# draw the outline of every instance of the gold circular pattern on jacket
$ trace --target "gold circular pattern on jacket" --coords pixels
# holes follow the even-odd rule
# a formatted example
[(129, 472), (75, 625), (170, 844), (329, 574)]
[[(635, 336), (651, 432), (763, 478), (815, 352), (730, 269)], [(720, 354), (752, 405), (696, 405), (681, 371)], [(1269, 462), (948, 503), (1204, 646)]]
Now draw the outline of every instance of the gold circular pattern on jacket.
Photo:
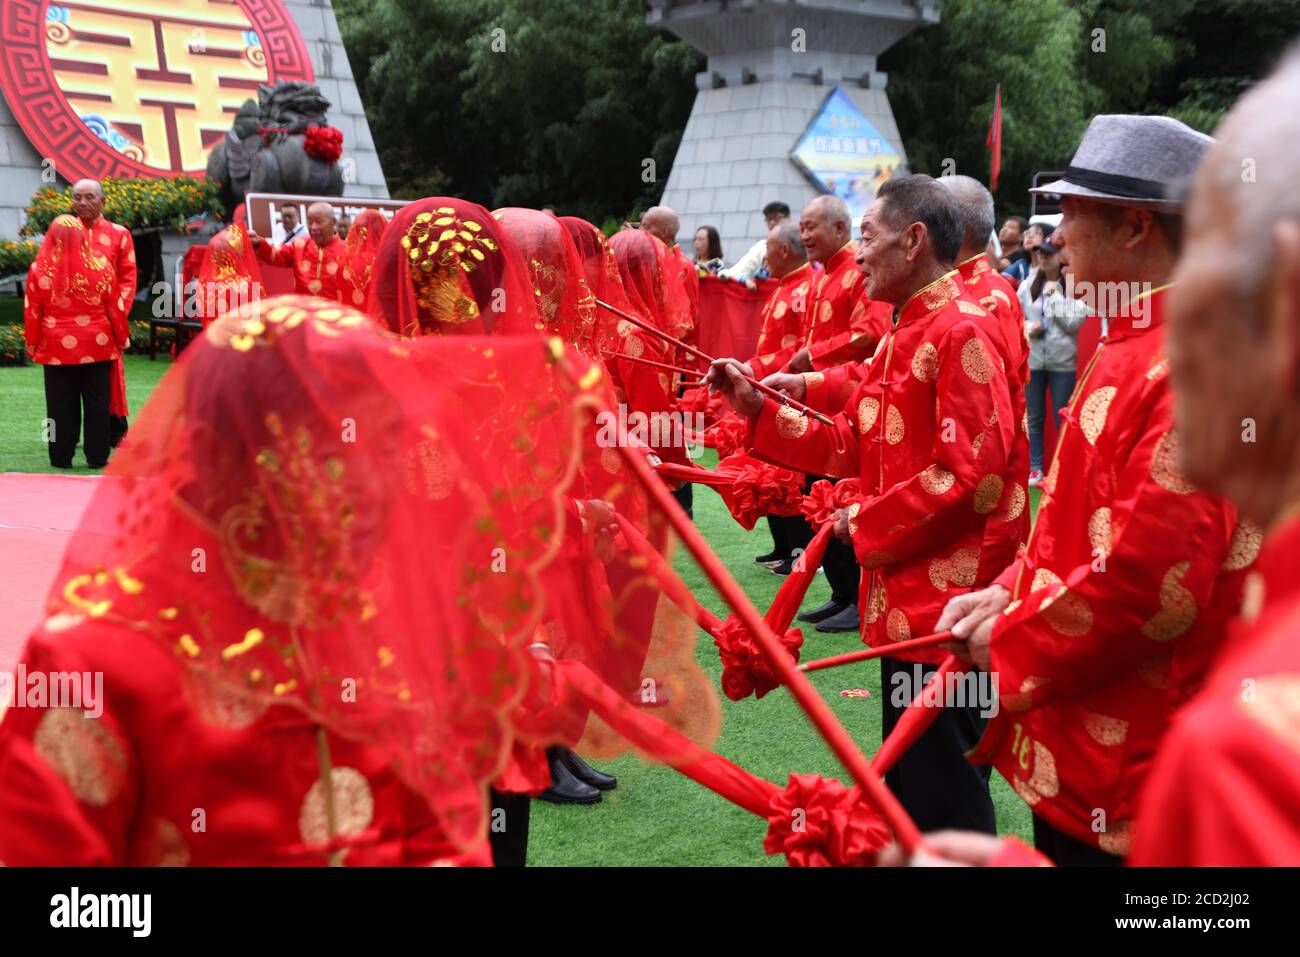
[(961, 360), (963, 369), (970, 379), (979, 384), (987, 384), (991, 381), (993, 373), (993, 366), (989, 356), (981, 340), (973, 337), (964, 344), (961, 351)]
[(917, 350), (913, 357), (911, 364), (911, 372), (916, 379), (922, 382), (933, 382), (937, 376), (938, 356), (936, 347), (931, 342), (925, 342)]
[(624, 351), (630, 356), (635, 357), (641, 357), (644, 350), (644, 346), (642, 341), (638, 336), (630, 335), (624, 340), (623, 347)]
[(617, 474), (621, 471), (622, 463), (621, 456), (615, 449), (609, 448), (605, 448), (601, 450), (599, 458), (601, 466), (608, 474)]
[(1130, 820), (1124, 820), (1115, 824), (1097, 835), (1098, 843), (1100, 849), (1110, 854), (1123, 857), (1128, 854), (1131, 844), (1132, 833)]
[(782, 405), (778, 410), (775, 417), (775, 426), (778, 436), (784, 439), (797, 439), (803, 436), (808, 428), (808, 419), (790, 406)]
[(920, 473), (918, 480), (922, 489), (930, 495), (943, 495), (953, 487), (955, 480), (954, 474), (938, 464), (933, 464)]
[(910, 625), (904, 612), (897, 607), (889, 611), (886, 621), (886, 630), (888, 638), (894, 642), (909, 640), (911, 636)]
[(1160, 590), (1160, 610), (1142, 626), (1142, 633), (1154, 641), (1168, 641), (1185, 633), (1196, 622), (1197, 610), (1193, 593), (1182, 584), (1182, 579), (1190, 569), (1191, 561), (1185, 560), (1171, 566), (1163, 577)]
[(886, 610), (886, 601), (882, 581), (877, 577), (870, 590), (866, 613), (866, 620), (868, 624), (874, 624)]
[(932, 586), (941, 591), (947, 591), (949, 583), (959, 587), (971, 587), (975, 584), (979, 562), (979, 547), (970, 546), (959, 549), (950, 557), (932, 560), (928, 568), (928, 573)]
[(829, 301), (825, 301), (820, 304), (818, 315), (818, 321), (822, 323), (830, 321), (833, 311), (833, 307)]
[(841, 285), (843, 289), (847, 289), (851, 287), (860, 274), (857, 270), (849, 269), (845, 273), (841, 280)]
[(1109, 408), (1117, 392), (1117, 388), (1113, 386), (1103, 386), (1092, 392), (1084, 402), (1079, 417), (1081, 430), (1090, 444), (1095, 445), (1106, 423)]
[(1023, 514), (1027, 501), (1027, 493), (1026, 488), (1018, 483), (1014, 483), (1007, 489), (1006, 498), (1006, 520), (1013, 521), (1017, 519)]
[(1180, 440), (1176, 432), (1171, 429), (1160, 438), (1153, 453), (1150, 468), (1151, 479), (1163, 488), (1177, 494), (1188, 494), (1195, 491), (1195, 487), (1182, 476), (1178, 463)]
[[(353, 768), (337, 767), (330, 771), (336, 830), (334, 837), (353, 837), (363, 832), (372, 822), (374, 815), (374, 801), (370, 786), (363, 775)], [(311, 845), (324, 845), (330, 840), (323, 779), (318, 779), (307, 792), (301, 803), (299, 817), (299, 829), (303, 842)]]
[(1085, 711), (1084, 716), (1084, 727), (1091, 738), (1099, 744), (1110, 747), (1123, 744), (1126, 739), (1129, 724), (1126, 720), (1089, 711)]
[(1256, 560), (1262, 544), (1263, 538), (1262, 530), (1248, 519), (1242, 518), (1238, 522), (1231, 539), (1228, 554), (1223, 566), (1223, 570), (1236, 571), (1247, 568)]
[(1029, 431), (1029, 423), (1027, 411), (1022, 414), (1021, 426), (1022, 433), (1028, 435)]
[(866, 435), (874, 425), (879, 414), (880, 403), (876, 398), (866, 397), (859, 402), (857, 411), (859, 431), (861, 435)]
[(824, 373), (819, 371), (803, 373), (805, 388), (805, 398), (808, 389), (820, 386), (824, 383), (825, 377)]
[(905, 435), (905, 424), (901, 413), (895, 405), (888, 405), (886, 411), (884, 434), (886, 441), (891, 445), (897, 445), (902, 441)]
[(862, 505), (862, 501), (855, 501), (848, 506), (847, 511), (847, 525), (849, 533), (851, 537), (856, 536), (858, 529), (856, 519), (860, 512)]
[(1039, 612), (1047, 623), (1057, 632), (1068, 637), (1077, 637), (1087, 634), (1092, 628), (1094, 620), (1093, 614), (1085, 599), (1067, 588), (1047, 597), (1039, 606)]
[(180, 828), (164, 817), (153, 817), (141, 830), (141, 836), (133, 840), (129, 860), (130, 866), (161, 867), (183, 867), (189, 865), (191, 856)]
[(773, 317), (778, 320), (782, 319), (788, 310), (788, 305), (786, 301), (782, 300), (777, 302), (773, 310)]
[(34, 735), (33, 745), (36, 752), (65, 782), (74, 796), (83, 803), (97, 807), (104, 807), (120, 794), (126, 782), (128, 765), (123, 747), (101, 719), (87, 717), (80, 708), (51, 708), (43, 717)]
[(1088, 521), (1088, 537), (1094, 555), (1109, 556), (1111, 552), (1113, 541), (1111, 508), (1101, 507), (1096, 510)]
[(1033, 740), (1034, 761), (1032, 774), (1025, 782), (1013, 775), (1011, 782), (1015, 791), (1031, 807), (1035, 805), (1043, 798), (1053, 799), (1059, 792), (1059, 781), (1054, 757), (1049, 749), (1039, 741)]
[(1004, 481), (1000, 475), (990, 474), (982, 478), (975, 489), (974, 498), (974, 509), (978, 514), (987, 515), (994, 510), (1002, 496)]

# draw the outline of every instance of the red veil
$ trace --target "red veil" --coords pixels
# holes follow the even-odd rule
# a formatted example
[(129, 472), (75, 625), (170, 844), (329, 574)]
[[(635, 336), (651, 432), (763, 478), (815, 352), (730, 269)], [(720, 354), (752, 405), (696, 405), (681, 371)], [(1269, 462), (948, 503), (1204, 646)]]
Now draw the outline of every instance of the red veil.
[[(638, 312), (637, 307), (631, 302), (624, 287), (616, 257), (605, 236), (596, 226), (578, 217), (562, 217), (558, 220), (570, 234), (582, 263), (587, 284), (596, 298), (625, 312)], [(595, 316), (596, 328), (595, 335), (598, 351), (602, 354), (621, 348), (622, 337), (616, 330), (618, 319), (607, 310), (597, 307)]]
[[(166, 375), (113, 462), (68, 549), (47, 608), (66, 627), (104, 629), (156, 642), (188, 666), (187, 694), (219, 698), (260, 714), (275, 706), (297, 708), (334, 733), (382, 750), (406, 784), (425, 797), (449, 839), (468, 848), (484, 835), (486, 787), (506, 764), (522, 705), (545, 687), (528, 647), (539, 636), (544, 598), (582, 615), (566, 578), (540, 578), (561, 547), (584, 414), (537, 337), (459, 338), (397, 343), (357, 311), (321, 299), (282, 296), (216, 321)], [(340, 680), (355, 679), (357, 694), (341, 701)]]
[(374, 265), (388, 221), (381, 211), (367, 208), (357, 216), (347, 236), (345, 260), (340, 283), (341, 301), (360, 309), (365, 307), (372, 278)]
[(113, 289), (113, 271), (108, 259), (91, 244), (89, 231), (77, 216), (64, 214), (55, 218), (46, 232), (46, 237), (30, 270), (28, 296), (43, 303), (60, 304), (72, 299), (92, 305), (101, 305)]
[(511, 207), (495, 210), (492, 215), (504, 227), (520, 250), (531, 276), (539, 313), (548, 333), (556, 335), (588, 356), (597, 356), (595, 301), (586, 279), (582, 261), (570, 235), (556, 217), (533, 209)]
[(368, 305), (372, 318), (403, 336), (447, 334), (524, 334), (541, 330), (533, 290), (523, 258), (512, 239), (484, 207), (463, 200), (433, 196), (408, 205), (395, 216), (380, 243)]
[(261, 273), (245, 223), (241, 219), (237, 208), (235, 221), (213, 236), (206, 246), (197, 276), (201, 318), (205, 327), (219, 317), (263, 298), (265, 293), (261, 280)]

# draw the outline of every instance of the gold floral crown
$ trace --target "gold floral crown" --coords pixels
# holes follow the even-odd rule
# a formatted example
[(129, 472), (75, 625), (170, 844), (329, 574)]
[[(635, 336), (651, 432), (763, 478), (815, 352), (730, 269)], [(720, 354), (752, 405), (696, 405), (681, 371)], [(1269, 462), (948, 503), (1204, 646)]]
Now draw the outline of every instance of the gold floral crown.
[(402, 249), (406, 250), (408, 270), (420, 309), (435, 323), (460, 324), (478, 317), (480, 311), (466, 277), (486, 261), (488, 253), (499, 253), (499, 245), (490, 237), (482, 235), (483, 226), (474, 220), (461, 220), (452, 206), (419, 213), (401, 240)]

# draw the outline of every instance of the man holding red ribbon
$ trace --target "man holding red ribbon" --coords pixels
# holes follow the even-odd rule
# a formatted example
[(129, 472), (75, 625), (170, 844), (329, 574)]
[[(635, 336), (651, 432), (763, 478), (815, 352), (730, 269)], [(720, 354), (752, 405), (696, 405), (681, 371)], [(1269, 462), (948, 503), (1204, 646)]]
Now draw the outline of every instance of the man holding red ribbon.
[[(851, 543), (867, 575), (860, 602), (865, 642), (877, 648), (921, 634), (950, 597), (991, 581), (997, 570), (981, 560), (986, 529), (1003, 499), (1006, 462), (1015, 432), (1007, 379), (1000, 366), (986, 311), (965, 293), (953, 265), (962, 243), (962, 214), (949, 192), (928, 176), (895, 177), (883, 185), (862, 223), (863, 242), (857, 258), (870, 298), (897, 306), (897, 320), (869, 363), (848, 364), (823, 372), (768, 377), (767, 382), (827, 413), (839, 413), (828, 427), (756, 392), (741, 376), (734, 360), (717, 360), (708, 378), (751, 423), (751, 445), (757, 454), (792, 468), (844, 478), (860, 476), (863, 499), (837, 514), (836, 535)], [(985, 772), (971, 766), (964, 755), (979, 739), (984, 722), (973, 702), (949, 707), (885, 777), (921, 828), (962, 827), (994, 833), (995, 821)], [(944, 657), (934, 648), (882, 660), (882, 682), (886, 690), (882, 731), (887, 736), (916, 692), (911, 661), (933, 666)]]

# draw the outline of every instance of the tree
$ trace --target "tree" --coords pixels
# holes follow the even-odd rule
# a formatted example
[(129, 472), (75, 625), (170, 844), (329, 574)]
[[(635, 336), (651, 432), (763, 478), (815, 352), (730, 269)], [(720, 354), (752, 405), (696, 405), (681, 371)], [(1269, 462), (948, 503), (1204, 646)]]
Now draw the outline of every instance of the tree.
[(1072, 153), (1085, 125), (1086, 88), (1075, 65), (1081, 36), (1081, 16), (1063, 0), (943, 0), (940, 22), (912, 33), (880, 58), (881, 69), (889, 71), (888, 92), (913, 171), (933, 174), (964, 173), (988, 182), (990, 158), (985, 145), (997, 84), (1003, 85), (1003, 157), (997, 197), (999, 209), (1022, 213), (1027, 207), (1027, 188), (1034, 170), (1060, 168)]
[(553, 206), (600, 222), (613, 212), (628, 213), (658, 201), (694, 98), (694, 74), (703, 68), (703, 59), (688, 46), (645, 24), (644, 5), (635, 0), (339, 0), (340, 25), (385, 170), (395, 196), (428, 195), (433, 187), (489, 205)]

